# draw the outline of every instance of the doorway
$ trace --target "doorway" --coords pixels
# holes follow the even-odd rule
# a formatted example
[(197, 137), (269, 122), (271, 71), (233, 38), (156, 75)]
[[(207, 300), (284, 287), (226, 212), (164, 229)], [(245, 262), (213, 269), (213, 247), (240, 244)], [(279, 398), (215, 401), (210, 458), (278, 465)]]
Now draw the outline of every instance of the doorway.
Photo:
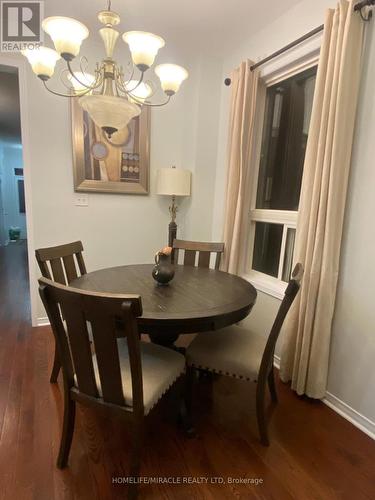
[(27, 245), (27, 239), (25, 193), (24, 186), (22, 138), (21, 133), (20, 102), (18, 67), (0, 65), (0, 246), (17, 245)]
[[(28, 275), (27, 255), (27, 235), (23, 156), (21, 127), (20, 98), (18, 72), (18, 68), (0, 64), (0, 257), (2, 261), (0, 268), (8, 274), (10, 269), (23, 267), (24, 277)], [(27, 287), (24, 291), (28, 296), (25, 300), (30, 301)]]

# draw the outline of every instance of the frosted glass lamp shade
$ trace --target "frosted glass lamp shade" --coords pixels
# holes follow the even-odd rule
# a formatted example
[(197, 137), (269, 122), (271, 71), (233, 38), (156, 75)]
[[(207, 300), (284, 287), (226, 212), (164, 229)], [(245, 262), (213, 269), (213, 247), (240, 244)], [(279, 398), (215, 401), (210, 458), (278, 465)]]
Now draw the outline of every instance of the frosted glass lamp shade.
[(157, 181), (157, 195), (182, 196), (190, 196), (191, 192), (191, 172), (185, 169), (169, 168), (163, 168), (158, 170)]
[(125, 86), (126, 90), (131, 93), (130, 100), (133, 95), (137, 100), (142, 101), (146, 100), (152, 93), (152, 91), (151, 87), (147, 83), (143, 82), (138, 85), (138, 83), (136, 80), (132, 80), (125, 84)]
[(27, 49), (22, 51), (22, 53), (28, 60), (31, 65), (33, 71), (37, 76), (43, 80), (47, 80), (53, 75), (55, 67), (57, 60), (61, 58), (55, 50), (42, 46), (35, 49)]
[(48, 34), (49, 34), (54, 43), (56, 51), (66, 60), (71, 60), (78, 55), (83, 40), (87, 38), (89, 34), (89, 31), (85, 25), (75, 19), (67, 17), (53, 16), (54, 17), (49, 17), (43, 20), (42, 25), (43, 30)]
[(154, 62), (159, 49), (165, 46), (165, 41), (160, 37), (151, 33), (138, 31), (131, 31), (123, 34), (123, 39), (129, 46), (134, 64), (142, 71), (146, 71)]
[(104, 130), (110, 137), (112, 134), (126, 127), (131, 120), (133, 118), (139, 115), (141, 111), (140, 107), (135, 104), (130, 102), (124, 98), (115, 96), (101, 95), (87, 95), (80, 97), (79, 102), (81, 106), (89, 115), (97, 126)]
[(168, 96), (174, 95), (179, 89), (183, 81), (188, 78), (188, 74), (187, 70), (180, 66), (173, 64), (162, 64), (155, 67), (155, 72), (159, 78), (161, 83), (162, 88)]
[(77, 94), (88, 91), (87, 87), (89, 87), (94, 84), (95, 80), (95, 76), (91, 74), (79, 72), (74, 72), (75, 79), (70, 73), (67, 77)]

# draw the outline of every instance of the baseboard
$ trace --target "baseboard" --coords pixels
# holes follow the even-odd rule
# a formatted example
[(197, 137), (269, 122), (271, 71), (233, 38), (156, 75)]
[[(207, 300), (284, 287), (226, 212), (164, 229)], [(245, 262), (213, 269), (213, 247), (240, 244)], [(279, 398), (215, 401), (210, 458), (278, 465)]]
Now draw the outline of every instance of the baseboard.
[(351, 407), (331, 393), (326, 392), (326, 397), (321, 401), (351, 423), (359, 429), (370, 437), (375, 440), (375, 423)]
[(47, 316), (45, 317), (38, 317), (37, 320), (37, 326), (45, 326), (50, 325), (50, 323), (48, 318)]
[[(375, 423), (354, 409), (334, 395), (329, 392), (326, 392), (326, 395), (322, 402), (363, 432), (373, 439), (375, 440)], [(274, 366), (280, 370), (280, 357), (274, 354)]]

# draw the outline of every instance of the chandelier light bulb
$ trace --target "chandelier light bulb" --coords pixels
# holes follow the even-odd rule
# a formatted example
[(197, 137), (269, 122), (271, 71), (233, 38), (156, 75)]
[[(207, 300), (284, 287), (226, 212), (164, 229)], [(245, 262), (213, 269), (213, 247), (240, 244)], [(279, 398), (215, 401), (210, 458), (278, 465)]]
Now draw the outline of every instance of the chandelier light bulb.
[(66, 60), (70, 61), (79, 54), (80, 48), (83, 40), (87, 38), (89, 34), (89, 31), (85, 25), (75, 19), (67, 17), (53, 16), (54, 17), (49, 17), (43, 20), (42, 25), (43, 30), (50, 36), (54, 43), (56, 51)]
[(47, 80), (53, 76), (56, 63), (60, 58), (59, 54), (55, 50), (42, 46), (34, 49), (28, 49), (21, 51), (22, 53), (28, 60), (31, 65), (33, 71), (39, 78), (43, 80)]
[(157, 54), (160, 48), (164, 47), (165, 41), (160, 37), (151, 33), (139, 31), (131, 31), (123, 34), (122, 38), (129, 46), (134, 64), (143, 72), (150, 68), (154, 62)]
[(179, 89), (183, 81), (188, 78), (188, 71), (184, 68), (180, 66), (173, 64), (161, 64), (156, 67), (155, 70), (156, 75), (159, 77), (161, 84), (162, 88), (167, 95), (170, 96), (174, 95)]

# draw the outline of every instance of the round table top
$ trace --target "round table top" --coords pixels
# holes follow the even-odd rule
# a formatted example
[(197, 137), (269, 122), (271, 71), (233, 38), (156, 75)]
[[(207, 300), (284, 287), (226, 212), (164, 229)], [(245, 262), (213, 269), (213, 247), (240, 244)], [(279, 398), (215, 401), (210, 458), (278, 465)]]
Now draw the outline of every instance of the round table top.
[(213, 269), (179, 265), (175, 266), (175, 278), (166, 286), (160, 286), (153, 279), (151, 273), (154, 266), (150, 264), (123, 266), (99, 270), (86, 274), (70, 283), (70, 286), (80, 289), (105, 293), (123, 293), (140, 294), (142, 301), (143, 313), (139, 320), (139, 325), (142, 333), (189, 333), (212, 330), (233, 324), (245, 318), (251, 310), (256, 300), (257, 293), (254, 287), (247, 281), (237, 276)]

